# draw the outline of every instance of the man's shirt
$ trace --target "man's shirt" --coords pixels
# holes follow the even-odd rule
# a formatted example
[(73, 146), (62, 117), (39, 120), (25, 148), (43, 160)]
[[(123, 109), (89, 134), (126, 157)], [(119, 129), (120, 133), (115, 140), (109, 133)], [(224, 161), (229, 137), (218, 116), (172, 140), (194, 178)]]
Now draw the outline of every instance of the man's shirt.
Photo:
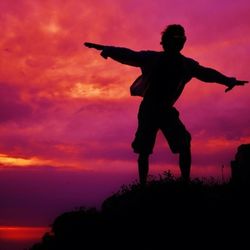
[(172, 107), (181, 94), (186, 84), (194, 77), (207, 82), (215, 82), (227, 85), (229, 78), (215, 70), (201, 66), (198, 62), (190, 58), (184, 56), (180, 53), (174, 54), (170, 54), (164, 51), (160, 52), (152, 51), (138, 51), (138, 52), (125, 48), (109, 46), (104, 47), (102, 54), (105, 58), (109, 57), (121, 63), (132, 66), (141, 68), (142, 74), (146, 77), (149, 84), (146, 92), (144, 96), (144, 101), (152, 104), (168, 106)]

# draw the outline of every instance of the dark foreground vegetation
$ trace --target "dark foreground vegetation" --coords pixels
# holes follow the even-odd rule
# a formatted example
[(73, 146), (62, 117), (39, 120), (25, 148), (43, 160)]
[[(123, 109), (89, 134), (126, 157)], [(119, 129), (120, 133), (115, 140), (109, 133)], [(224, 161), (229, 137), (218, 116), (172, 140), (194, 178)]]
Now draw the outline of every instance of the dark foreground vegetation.
[[(222, 248), (230, 246), (234, 249), (248, 249), (249, 227), (249, 220), (250, 210), (248, 184), (240, 185), (231, 182), (220, 184), (212, 180), (208, 181), (194, 180), (187, 184), (175, 178), (168, 171), (159, 179), (150, 181), (146, 188), (142, 188), (136, 183), (122, 187), (120, 191), (105, 200), (100, 211), (93, 208), (82, 208), (78, 210), (65, 213), (56, 218), (51, 227), (51, 232), (46, 233), (40, 242), (34, 245), (30, 250), (49, 250), (66, 249), (70, 250), (83, 249), (171, 249), (180, 247), (205, 249), (208, 247), (212, 249)], [(239, 247), (244, 243), (244, 248)]]

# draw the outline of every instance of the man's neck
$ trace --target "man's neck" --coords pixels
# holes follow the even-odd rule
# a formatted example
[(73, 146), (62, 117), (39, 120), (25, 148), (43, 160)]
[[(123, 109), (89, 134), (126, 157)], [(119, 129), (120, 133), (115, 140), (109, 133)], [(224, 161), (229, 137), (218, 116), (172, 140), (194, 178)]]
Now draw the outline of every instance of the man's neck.
[(173, 55), (173, 57), (181, 55), (180, 51), (175, 51), (167, 50), (162, 51), (167, 55), (172, 57)]

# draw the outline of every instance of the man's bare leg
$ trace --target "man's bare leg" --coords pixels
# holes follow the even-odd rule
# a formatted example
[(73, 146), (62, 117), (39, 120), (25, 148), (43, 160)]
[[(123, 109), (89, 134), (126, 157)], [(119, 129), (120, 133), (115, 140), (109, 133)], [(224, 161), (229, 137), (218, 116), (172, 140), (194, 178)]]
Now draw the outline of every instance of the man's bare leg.
[(179, 164), (181, 172), (181, 176), (183, 180), (183, 181), (188, 182), (190, 179), (191, 160), (191, 151), (190, 147), (186, 147), (186, 148), (180, 151), (179, 158)]
[(139, 178), (141, 186), (145, 186), (147, 181), (147, 179), (149, 168), (149, 155), (147, 154), (142, 153), (140, 154), (139, 155), (138, 160), (138, 164)]

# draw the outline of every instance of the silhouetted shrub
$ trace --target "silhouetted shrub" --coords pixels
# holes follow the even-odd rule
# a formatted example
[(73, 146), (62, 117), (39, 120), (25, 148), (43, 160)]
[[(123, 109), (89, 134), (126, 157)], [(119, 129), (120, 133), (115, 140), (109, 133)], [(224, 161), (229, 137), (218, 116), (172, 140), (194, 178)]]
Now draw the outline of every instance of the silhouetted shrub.
[(206, 180), (195, 179), (189, 183), (185, 183), (180, 179), (176, 179), (169, 171), (157, 179), (153, 177), (146, 187), (142, 188), (135, 182), (126, 186), (122, 186), (121, 189), (103, 202), (101, 210), (83, 208), (75, 211), (65, 213), (56, 218), (52, 226), (51, 233), (45, 235), (40, 243), (33, 246), (31, 250), (82, 249), (164, 249), (169, 246), (175, 246), (175, 248), (185, 243), (186, 247), (193, 247), (197, 238), (202, 241), (207, 245), (216, 246), (220, 244), (224, 246), (230, 241), (235, 240), (239, 240), (238, 236), (240, 235), (241, 239), (245, 232), (242, 227), (248, 226), (249, 214), (249, 191), (237, 189), (232, 183), (219, 184), (214, 179)]

